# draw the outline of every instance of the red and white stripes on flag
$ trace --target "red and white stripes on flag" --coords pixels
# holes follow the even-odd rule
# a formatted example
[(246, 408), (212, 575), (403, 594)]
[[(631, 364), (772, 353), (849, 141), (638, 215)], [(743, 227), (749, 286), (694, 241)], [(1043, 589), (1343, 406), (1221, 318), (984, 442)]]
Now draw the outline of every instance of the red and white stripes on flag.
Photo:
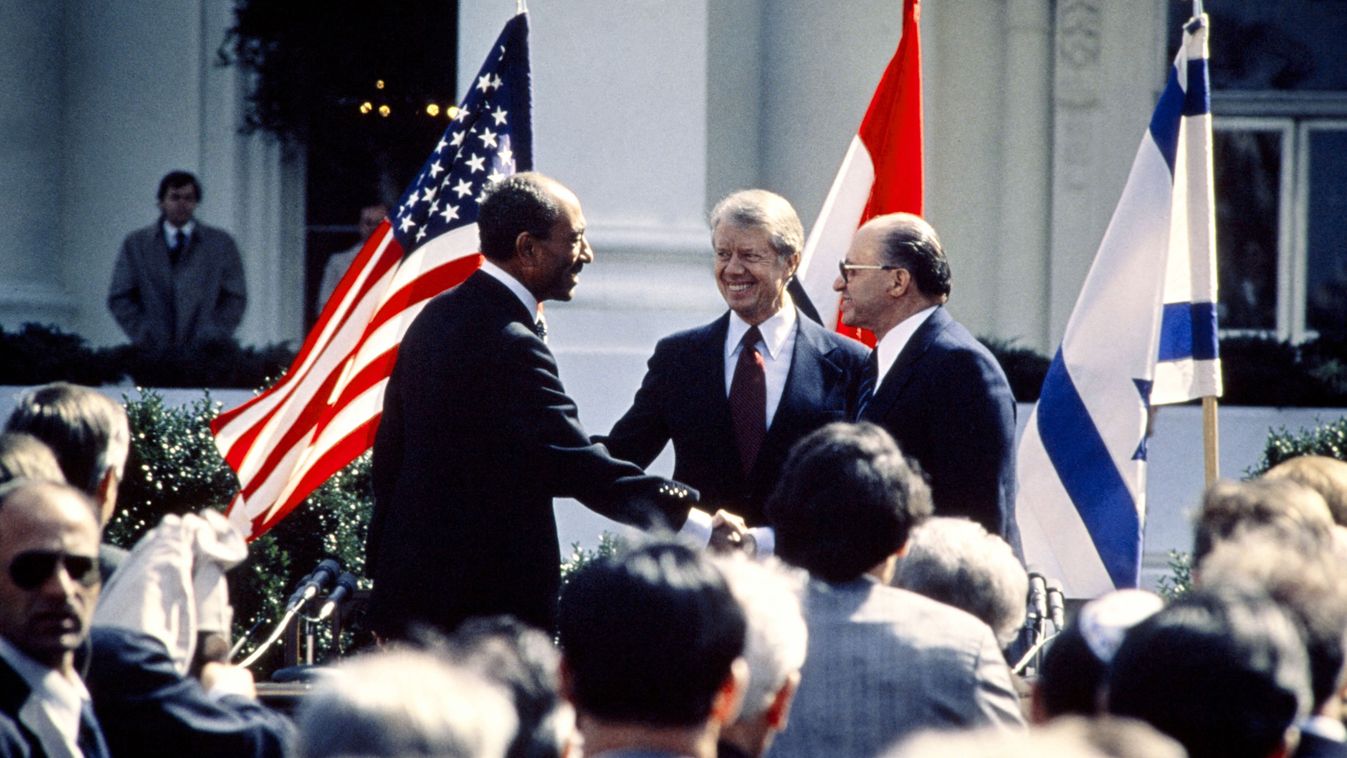
[(832, 290), (838, 263), (843, 260), (856, 229), (874, 216), (897, 212), (923, 213), (923, 150), (919, 0), (904, 0), (901, 40), (874, 93), (857, 135), (853, 138), (805, 246), (797, 278), (827, 327), (874, 344), (873, 336), (838, 323), (838, 296)]
[(336, 289), (287, 373), (277, 384), (241, 406), (221, 414), (211, 425), (219, 451), (240, 480), (240, 492), (231, 505), (229, 517), (250, 540), (262, 535), (297, 507), (312, 491), (372, 446), (382, 408), (384, 391), (405, 330), (431, 297), (461, 282), (480, 265), (476, 217), (482, 191), (491, 181), (532, 167), (531, 113), (526, 14), (518, 14), (506, 25), (452, 122), (393, 213), (370, 237)]

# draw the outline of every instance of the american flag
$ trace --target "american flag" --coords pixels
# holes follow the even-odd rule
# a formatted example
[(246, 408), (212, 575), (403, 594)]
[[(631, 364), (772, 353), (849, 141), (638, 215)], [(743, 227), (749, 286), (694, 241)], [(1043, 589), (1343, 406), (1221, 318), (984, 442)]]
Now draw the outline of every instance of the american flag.
[(217, 447), (240, 481), (240, 491), (230, 507), (230, 518), (250, 540), (267, 532), (327, 479), (371, 447), (381, 414), (383, 395), (404, 332), (429, 299), (464, 280), (481, 264), (476, 222), (482, 191), (496, 179), (532, 168), (531, 103), (527, 13), (519, 13), (507, 23), (451, 123), (390, 217), (370, 237), (334, 292), (286, 375), (273, 387), (244, 404), (222, 414), (211, 424)]

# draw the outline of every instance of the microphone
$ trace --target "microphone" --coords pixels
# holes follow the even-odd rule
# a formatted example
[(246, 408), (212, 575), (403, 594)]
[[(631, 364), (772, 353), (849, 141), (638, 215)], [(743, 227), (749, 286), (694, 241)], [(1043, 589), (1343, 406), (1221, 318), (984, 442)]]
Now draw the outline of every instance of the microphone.
[(1060, 632), (1065, 626), (1064, 592), (1061, 583), (1055, 579), (1047, 582), (1047, 602), (1049, 617), (1054, 627), (1055, 631)]
[(1030, 571), (1028, 575), (1029, 581), (1029, 617), (1032, 622), (1039, 622), (1047, 617), (1047, 590), (1044, 576), (1036, 571)]
[(333, 580), (341, 569), (339, 562), (329, 558), (320, 562), (313, 572), (304, 578), (291, 596), (287, 602), (287, 612), (297, 610), (314, 597)]
[(347, 600), (349, 596), (355, 592), (357, 587), (357, 577), (349, 572), (343, 572), (337, 580), (336, 587), (327, 597), (318, 614), (316, 620), (323, 621), (341, 604)]

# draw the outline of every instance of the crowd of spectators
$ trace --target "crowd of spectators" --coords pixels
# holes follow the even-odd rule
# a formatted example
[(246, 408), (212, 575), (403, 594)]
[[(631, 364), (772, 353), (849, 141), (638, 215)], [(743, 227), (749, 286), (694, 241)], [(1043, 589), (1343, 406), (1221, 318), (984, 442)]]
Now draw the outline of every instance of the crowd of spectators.
[[(707, 550), (670, 535), (651, 535), (580, 568), (563, 588), (554, 630), (538, 630), (509, 617), (471, 618), (453, 633), (371, 648), (323, 670), (294, 712), (283, 713), (258, 700), (250, 672), (164, 631), (175, 624), (134, 623), (126, 619), (206, 618), (210, 592), (154, 595), (136, 613), (103, 611), (100, 528), (111, 514), (126, 454), (126, 420), (119, 407), (86, 388), (56, 383), (23, 394), (0, 439), (0, 755), (443, 756), (583, 756), (1158, 756), (1347, 756), (1342, 710), (1347, 649), (1347, 534), (1343, 525), (1347, 463), (1323, 458), (1295, 459), (1252, 481), (1222, 481), (1208, 489), (1195, 514), (1193, 588), (1169, 603), (1144, 590), (1121, 590), (1085, 602), (1048, 644), (1031, 676), (1012, 669), (1011, 647), (1025, 625), (1031, 581), (1009, 544), (974, 521), (933, 516), (929, 487), (884, 428), (870, 423), (833, 423), (811, 433), (794, 447), (764, 511), (775, 534), (775, 556)], [(144, 542), (105, 572), (165, 571)]]

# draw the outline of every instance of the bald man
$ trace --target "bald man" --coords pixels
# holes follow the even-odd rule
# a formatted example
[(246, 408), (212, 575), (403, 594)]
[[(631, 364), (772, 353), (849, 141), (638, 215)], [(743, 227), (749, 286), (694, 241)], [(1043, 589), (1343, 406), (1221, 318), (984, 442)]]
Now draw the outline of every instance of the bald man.
[(966, 516), (1005, 539), (1021, 555), (1013, 508), (1016, 485), (1014, 463), (1015, 401), (1004, 372), (989, 351), (944, 309), (952, 288), (949, 265), (936, 231), (924, 220), (912, 214), (896, 213), (873, 218), (857, 231), (833, 286), (842, 296), (843, 323), (871, 330), (877, 338), (868, 379), (862, 385), (858, 419), (878, 423), (893, 435), (904, 454), (916, 460), (930, 481), (936, 516)]
[(89, 694), (74, 665), (75, 651), (85, 642), (101, 586), (97, 562), (100, 532), (93, 502), (81, 491), (63, 484), (18, 479), (0, 486), (0, 755), (64, 755), (105, 756), (109, 753), (91, 706)]

